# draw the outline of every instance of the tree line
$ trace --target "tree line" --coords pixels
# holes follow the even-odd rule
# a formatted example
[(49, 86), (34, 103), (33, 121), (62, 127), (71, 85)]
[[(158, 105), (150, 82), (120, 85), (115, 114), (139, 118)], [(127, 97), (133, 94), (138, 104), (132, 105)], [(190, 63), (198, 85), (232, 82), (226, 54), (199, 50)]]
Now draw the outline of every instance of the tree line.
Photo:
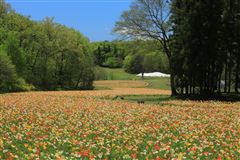
[(239, 93), (239, 87), (240, 37), (240, 2), (237, 0), (214, 0), (208, 1), (174, 0), (172, 6), (173, 35), (173, 53), (174, 69), (177, 83), (176, 84), (181, 94), (209, 94), (225, 92), (229, 93), (233, 91)]
[(130, 10), (124, 12), (121, 17), (120, 21), (116, 22), (115, 32), (125, 37), (137, 39), (144, 39), (146, 40), (153, 39), (158, 42), (158, 45), (162, 47), (164, 53), (168, 57), (171, 75), (171, 89), (173, 95), (181, 94), (192, 95), (190, 94), (205, 95), (212, 95), (223, 92), (228, 93), (232, 92), (239, 93), (240, 83), (239, 75), (240, 39), (240, 2), (237, 0), (213, 0), (209, 1), (205, 0), (135, 0), (131, 6)]
[(159, 71), (160, 72), (169, 73), (169, 66), (167, 56), (162, 52), (162, 48), (157, 45), (155, 41), (149, 40), (144, 41), (144, 40), (121, 41), (117, 41), (108, 42), (110, 41), (98, 42), (92, 43), (93, 53), (96, 65), (103, 67), (114, 68), (123, 68), (127, 73), (136, 74), (142, 73)]
[(33, 21), (28, 17), (23, 16), (13, 11), (10, 6), (3, 1), (1, 1), (0, 6), (0, 92), (16, 91), (20, 91), (36, 89), (45, 90), (70, 89), (91, 89), (94, 78), (94, 73), (93, 68), (94, 64), (89, 40), (79, 32), (75, 30), (54, 22), (52, 18), (47, 18), (39, 22)]

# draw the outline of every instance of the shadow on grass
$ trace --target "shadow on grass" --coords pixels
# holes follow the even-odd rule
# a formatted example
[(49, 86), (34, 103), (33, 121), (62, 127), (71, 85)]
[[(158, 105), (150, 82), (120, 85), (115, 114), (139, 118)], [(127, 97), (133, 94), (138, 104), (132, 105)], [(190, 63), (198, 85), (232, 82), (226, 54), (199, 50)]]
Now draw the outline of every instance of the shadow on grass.
[(117, 96), (111, 99), (114, 100), (121, 100), (131, 102), (141, 103), (148, 104), (162, 104), (160, 103), (165, 102), (177, 99), (175, 97), (160, 95), (126, 95), (124, 96)]
[(204, 94), (206, 95), (183, 95), (175, 96), (175, 99), (183, 100), (187, 100), (202, 101), (215, 101), (232, 102), (239, 102), (240, 100), (240, 94), (231, 93), (229, 94), (222, 93), (224, 94), (218, 94), (210, 95)]
[[(155, 95), (133, 95), (117, 96), (113, 98), (110, 99), (113, 100), (121, 100), (131, 102), (135, 102), (137, 103), (142, 102), (146, 104), (155, 104), (162, 105), (166, 104), (163, 102), (166, 102), (174, 100), (184, 100), (203, 101), (215, 101), (232, 102), (236, 102), (240, 101), (240, 95), (234, 94), (223, 94), (219, 95), (210, 95), (212, 96), (206, 95), (200, 95), (176, 96)], [(109, 99), (111, 98), (106, 98)]]

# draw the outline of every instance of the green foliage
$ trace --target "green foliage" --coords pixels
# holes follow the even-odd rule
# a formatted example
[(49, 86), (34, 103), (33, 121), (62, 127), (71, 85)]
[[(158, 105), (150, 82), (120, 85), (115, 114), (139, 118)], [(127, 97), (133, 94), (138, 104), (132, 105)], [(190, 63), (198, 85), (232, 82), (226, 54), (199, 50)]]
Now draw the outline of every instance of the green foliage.
[(15, 65), (17, 74), (19, 75), (23, 75), (25, 74), (26, 64), (26, 60), (25, 58), (26, 56), (24, 52), (23, 48), (20, 47), (20, 43), (19, 38), (16, 34), (17, 33), (10, 32), (9, 33), (5, 42), (3, 46), (4, 49), (10, 58), (13, 64)]
[(1, 92), (5, 92), (11, 90), (12, 90), (12, 89), (16, 83), (17, 76), (15, 70), (15, 69), (8, 56), (1, 52), (0, 53), (0, 88)]
[(1, 19), (1, 18), (7, 14), (11, 9), (10, 5), (6, 3), (5, 4), (5, 0), (1, 0), (0, 3), (0, 21)]
[[(139, 68), (134, 68), (133, 65), (130, 67), (129, 57), (135, 57), (137, 59), (137, 54), (141, 54), (145, 58), (146, 56), (146, 60), (143, 60), (141, 66), (145, 63), (146, 67), (145, 69), (149, 71), (149, 72), (154, 71), (166, 72), (169, 73), (169, 64), (167, 56), (159, 50), (163, 50), (158, 46), (160, 45), (156, 45), (156, 41), (149, 40), (149, 41), (134, 40), (132, 41), (119, 41), (107, 42), (109, 41), (94, 43), (93, 42), (92, 46), (94, 49), (93, 54), (94, 52), (95, 62), (96, 64), (104, 67), (115, 68), (119, 68), (123, 67), (127, 72), (132, 73), (140, 73)], [(151, 56), (153, 60), (153, 66), (150, 66), (151, 61), (150, 58)], [(134, 63), (134, 61), (131, 62)], [(137, 61), (136, 64), (138, 63)], [(146, 64), (148, 63), (149, 65)]]
[(144, 55), (144, 60), (143, 65), (145, 72), (155, 72), (159, 71), (164, 73), (168, 73), (170, 72), (168, 60), (166, 56), (161, 52), (154, 52)]
[(124, 63), (123, 67), (125, 71), (131, 73), (133, 69), (132, 63), (133, 61), (134, 60), (132, 55), (129, 55), (125, 57)]
[(107, 66), (111, 68), (119, 68), (122, 64), (122, 62), (123, 60), (119, 58), (114, 57), (110, 57), (106, 60), (106, 64), (105, 62), (106, 66)]
[[(93, 89), (92, 85), (94, 77), (93, 67), (94, 67), (89, 40), (77, 31), (54, 22), (52, 18), (47, 18), (42, 21), (38, 22), (33, 21), (28, 18), (11, 11), (3, 1), (0, 6), (0, 12), (4, 12), (0, 18), (0, 46), (1, 50), (5, 51), (9, 58), (6, 64), (9, 68), (9, 79), (17, 81), (13, 83), (16, 88), (20, 88), (31, 89), (35, 87), (42, 90), (71, 89)], [(12, 87), (4, 90), (13, 91), (19, 90)]]
[(26, 83), (23, 79), (18, 77), (16, 72), (15, 67), (12, 63), (10, 59), (7, 55), (7, 54), (0, 50), (0, 93), (2, 92), (19, 91), (23, 91), (31, 89), (31, 86), (27, 84)]
[[(198, 1), (190, 0), (174, 0), (172, 4), (172, 11), (173, 33), (174, 33), (172, 41), (173, 57), (172, 55), (173, 68), (175, 75), (176, 86), (180, 94), (207, 94), (212, 95), (216, 92), (221, 93), (222, 89), (221, 84), (223, 80), (223, 72), (225, 71), (224, 84), (225, 82), (224, 92), (230, 92), (232, 87), (233, 80), (235, 84), (235, 91), (238, 92), (239, 76), (239, 63), (238, 58), (234, 56), (239, 54), (240, 43), (239, 36), (239, 21), (240, 5), (239, 1), (217, 0), (206, 1), (202, 0)], [(232, 77), (235, 69), (235, 81)]]
[(159, 71), (165, 73), (169, 73), (169, 65), (167, 57), (165, 55), (158, 52), (147, 53), (143, 52), (145, 53), (129, 55), (125, 58), (124, 63), (124, 69), (126, 72), (135, 74), (142, 73)]
[(143, 73), (144, 73), (144, 66), (143, 68), (144, 56), (141, 54), (135, 54), (127, 57), (125, 62), (124, 63), (124, 68), (126, 72), (134, 74)]
[(104, 42), (93, 43), (92, 46), (94, 49), (93, 54), (95, 59), (95, 63), (100, 66), (114, 68), (121, 68), (122, 66), (122, 64), (124, 57), (123, 53), (124, 55), (123, 49), (122, 51), (119, 45), (113, 42), (104, 41)]
[[(1, 27), (1, 24), (0, 27), (0, 44), (2, 44), (5, 40), (6, 39), (8, 34), (8, 30), (4, 29), (6, 28)], [(0, 19), (1, 21), (1, 17)]]

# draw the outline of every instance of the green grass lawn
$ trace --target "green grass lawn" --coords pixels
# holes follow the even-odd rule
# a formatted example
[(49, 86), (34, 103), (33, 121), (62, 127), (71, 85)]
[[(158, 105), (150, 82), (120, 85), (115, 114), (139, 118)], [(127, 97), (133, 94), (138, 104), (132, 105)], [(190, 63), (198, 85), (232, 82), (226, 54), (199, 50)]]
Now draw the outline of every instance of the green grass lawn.
[(148, 88), (157, 89), (170, 90), (170, 79), (168, 78), (145, 78), (144, 81), (148, 83), (147, 89)]
[(170, 82), (169, 78), (155, 78), (145, 77), (143, 80), (141, 77), (137, 77), (135, 74), (131, 74), (127, 73), (122, 69), (121, 68), (115, 69), (100, 67), (96, 67), (95, 71), (96, 79), (97, 80), (141, 80), (147, 82), (148, 84), (147, 88), (158, 89), (169, 90), (170, 88)]
[(96, 67), (95, 72), (95, 73), (96, 80), (136, 80), (141, 79), (134, 74), (130, 74), (125, 72), (123, 69), (119, 68), (115, 69), (100, 67)]

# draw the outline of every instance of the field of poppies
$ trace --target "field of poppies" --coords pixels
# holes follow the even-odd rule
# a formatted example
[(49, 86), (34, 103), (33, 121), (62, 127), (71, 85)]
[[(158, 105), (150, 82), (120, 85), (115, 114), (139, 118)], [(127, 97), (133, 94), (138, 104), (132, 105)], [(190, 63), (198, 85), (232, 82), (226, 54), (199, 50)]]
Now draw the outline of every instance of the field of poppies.
[(218, 160), (225, 159), (240, 159), (240, 103), (208, 102), (180, 101), (172, 101), (164, 102), (160, 105), (146, 104), (139, 105), (137, 103), (105, 99), (99, 97), (109, 96), (135, 94), (170, 94), (166, 91), (140, 88), (120, 88), (116, 89), (103, 91), (55, 92), (42, 92), (20, 93), (0, 95), (0, 159), (110, 159), (146, 159), (150, 160), (173, 159), (214, 159)]

